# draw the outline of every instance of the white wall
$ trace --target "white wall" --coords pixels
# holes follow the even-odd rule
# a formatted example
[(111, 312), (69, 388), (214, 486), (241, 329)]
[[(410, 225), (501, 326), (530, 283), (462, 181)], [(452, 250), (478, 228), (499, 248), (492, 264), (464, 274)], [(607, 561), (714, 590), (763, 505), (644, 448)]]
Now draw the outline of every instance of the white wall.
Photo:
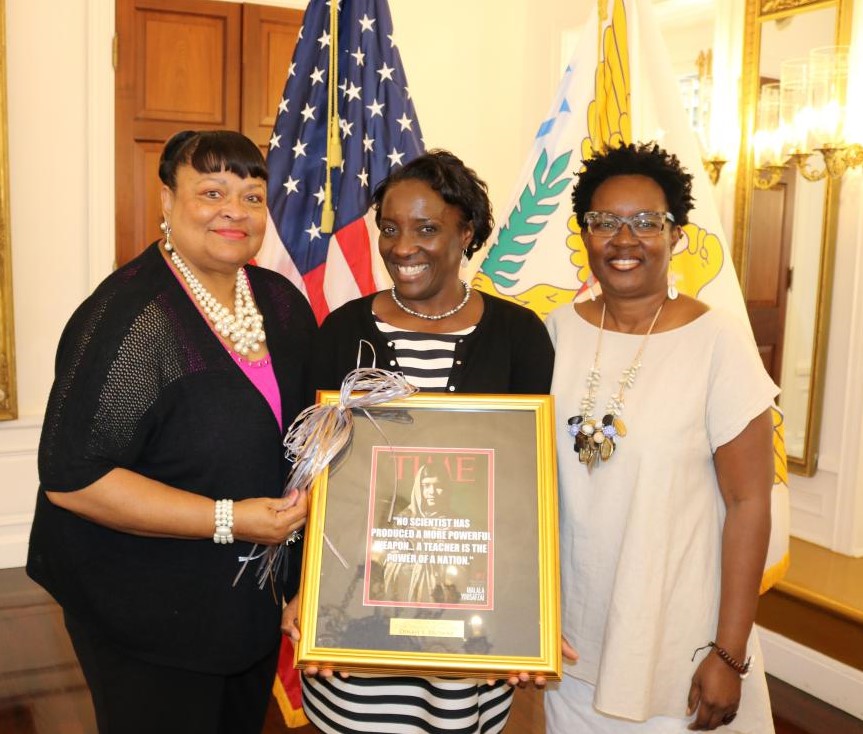
[(63, 323), (87, 292), (87, 251), (86, 82), (85, 14), (82, 3), (62, 3), (49, 0), (6, 1), (8, 119), (13, 278), (18, 389), (19, 420), (0, 424), (0, 474), (3, 490), (0, 494), (0, 567), (19, 565), (23, 560), (35, 496), (36, 478), (35, 453), (46, 396), (51, 384), (53, 355)]
[(791, 475), (792, 533), (796, 536), (849, 555), (863, 556), (863, 464), (860, 460), (863, 442), (863, 385), (860, 378), (863, 373), (863, 217), (860, 206), (863, 195), (863, 173), (856, 171), (845, 176), (840, 197), (840, 213), (837, 235), (831, 314), (831, 327), (828, 342), (824, 403), (817, 473), (810, 478)]

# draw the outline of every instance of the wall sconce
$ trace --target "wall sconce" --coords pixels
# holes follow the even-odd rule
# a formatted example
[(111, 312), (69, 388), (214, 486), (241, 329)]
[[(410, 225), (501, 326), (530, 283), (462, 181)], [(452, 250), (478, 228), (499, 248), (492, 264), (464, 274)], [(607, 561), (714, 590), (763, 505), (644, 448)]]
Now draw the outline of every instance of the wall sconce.
[[(832, 46), (812, 49), (806, 58), (788, 60), (782, 63), (779, 83), (763, 85), (759, 100), (758, 125), (753, 141), (756, 166), (754, 184), (757, 188), (766, 189), (776, 185), (785, 169), (793, 165), (807, 181), (818, 181), (826, 177), (839, 178), (851, 168), (863, 165), (863, 145), (846, 140), (846, 99), (849, 69), (849, 46)], [(809, 160), (816, 154), (820, 156), (824, 166), (816, 169)]]
[(702, 162), (705, 169), (708, 174), (709, 179), (712, 184), (716, 185), (720, 176), (722, 168), (728, 161), (718, 156), (714, 156), (709, 158), (702, 158)]
[(697, 119), (694, 125), (703, 149), (706, 153), (702, 158), (702, 163), (713, 186), (717, 184), (723, 167), (728, 161), (718, 153), (715, 146), (711, 144), (711, 116), (713, 105), (712, 50), (700, 51), (696, 61), (696, 65), (698, 69), (698, 92), (699, 102), (697, 108)]
[(777, 184), (788, 167), (782, 152), (785, 146), (785, 133), (781, 122), (780, 105), (781, 93), (779, 82), (762, 85), (760, 92), (757, 113), (757, 128), (752, 139), (755, 162), (755, 176), (753, 182), (755, 187), (761, 189), (770, 189)]

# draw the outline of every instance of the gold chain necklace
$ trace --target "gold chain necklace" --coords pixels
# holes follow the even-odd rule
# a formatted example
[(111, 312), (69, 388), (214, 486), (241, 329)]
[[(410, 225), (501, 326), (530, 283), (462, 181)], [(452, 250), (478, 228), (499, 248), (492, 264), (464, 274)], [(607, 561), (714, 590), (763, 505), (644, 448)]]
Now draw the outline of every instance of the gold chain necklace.
[(607, 461), (613, 454), (616, 446), (614, 438), (626, 436), (626, 427), (620, 416), (624, 407), (624, 394), (627, 388), (633, 388), (641, 363), (641, 358), (647, 343), (665, 304), (665, 298), (657, 310), (634, 358), (630, 366), (622, 371), (617, 392), (611, 395), (606, 405), (606, 414), (599, 421), (592, 416), (596, 405), (596, 392), (601, 381), (600, 358), (606, 311), (604, 302), (594, 360), (586, 378), (587, 391), (581, 401), (581, 414), (568, 418), (568, 431), (575, 441), (574, 450), (578, 453), (579, 461), (591, 470), (598, 460)]

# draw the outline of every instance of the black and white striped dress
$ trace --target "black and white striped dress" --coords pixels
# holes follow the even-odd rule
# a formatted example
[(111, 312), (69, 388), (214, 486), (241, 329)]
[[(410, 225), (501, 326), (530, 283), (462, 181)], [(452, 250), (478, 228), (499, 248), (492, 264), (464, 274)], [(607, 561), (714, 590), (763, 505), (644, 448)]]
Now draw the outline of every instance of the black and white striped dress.
[[(325, 734), (350, 734), (357, 732), (380, 734), (498, 734), (507, 724), (514, 690), (503, 680), (489, 686), (484, 680), (395, 676), (373, 676), (356, 674), (345, 680), (336, 675), (328, 679), (302, 678), (303, 706), (308, 719)], [(455, 346), (460, 338), (473, 331), (473, 326), (457, 332), (438, 334), (403, 331), (376, 318), (377, 328), (393, 343), (399, 370), (422, 391), (445, 391), (453, 364)]]
[(492, 686), (476, 680), (388, 676), (368, 676), (356, 674), (345, 680), (336, 675), (328, 679), (303, 679), (303, 708), (309, 720), (325, 734), (350, 734), (357, 732), (380, 734), (495, 734), (502, 731), (509, 716), (513, 690), (504, 680)]
[(406, 331), (393, 326), (375, 317), (376, 327), (393, 343), (399, 371), (403, 373), (409, 382), (423, 391), (435, 391), (440, 392), (446, 389), (453, 363), (455, 348), (459, 339), (471, 333), (476, 327), (472, 326), (459, 331), (440, 334)]

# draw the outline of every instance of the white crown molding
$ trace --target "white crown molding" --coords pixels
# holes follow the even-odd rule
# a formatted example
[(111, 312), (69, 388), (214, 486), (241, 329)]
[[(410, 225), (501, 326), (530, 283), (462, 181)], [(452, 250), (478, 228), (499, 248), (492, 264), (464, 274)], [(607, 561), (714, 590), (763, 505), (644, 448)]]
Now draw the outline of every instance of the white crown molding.
[(701, 23), (713, 22), (716, 14), (716, 0), (654, 0), (653, 5), (657, 19), (663, 27), (674, 26), (686, 26)]

